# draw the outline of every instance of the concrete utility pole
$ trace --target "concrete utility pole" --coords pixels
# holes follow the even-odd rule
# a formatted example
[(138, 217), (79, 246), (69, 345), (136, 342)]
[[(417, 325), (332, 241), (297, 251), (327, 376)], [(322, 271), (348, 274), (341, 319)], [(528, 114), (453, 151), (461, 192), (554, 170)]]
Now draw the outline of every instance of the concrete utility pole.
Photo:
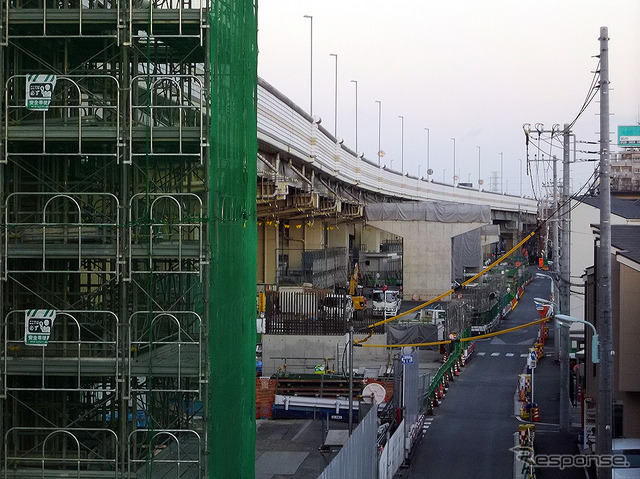
[[(557, 285), (559, 270), (559, 264), (558, 260), (560, 248), (559, 247), (559, 226), (557, 218), (551, 218), (552, 230), (552, 239), (553, 275), (554, 279), (553, 286), (553, 298), (557, 303), (559, 296), (559, 291)], [(553, 155), (553, 182), (552, 193), (553, 197), (552, 206), (552, 212), (558, 212), (558, 190), (557, 157)], [(559, 361), (561, 357), (560, 352), (560, 348), (563, 341), (562, 332), (562, 328), (556, 327), (556, 341), (554, 341), (554, 357), (555, 361)], [(562, 371), (561, 373), (561, 385), (562, 383)]]
[[(570, 168), (569, 164), (570, 154), (570, 126), (565, 123), (563, 131), (563, 178), (561, 219), (562, 217), (561, 238), (561, 255), (555, 260), (559, 262), (559, 308), (561, 314), (570, 315), (570, 241), (569, 237), (570, 229), (570, 207), (569, 202)], [(560, 327), (560, 340), (562, 349), (560, 353), (561, 382), (560, 395), (560, 432), (568, 432), (570, 427), (570, 410), (571, 406), (569, 395), (569, 327)]]
[[(611, 257), (611, 233), (610, 214), (611, 202), (610, 193), (609, 102), (608, 27), (600, 27), (600, 80), (599, 84), (600, 96), (600, 222), (600, 240), (597, 270), (597, 293), (598, 315), (597, 324), (600, 340), (600, 357), (599, 384), (597, 406), (596, 452), (600, 456), (612, 454), (612, 383), (613, 369), (612, 364), (613, 346), (612, 342), (613, 332), (612, 322)], [(611, 467), (598, 467), (597, 474), (599, 479), (608, 479), (612, 477)]]

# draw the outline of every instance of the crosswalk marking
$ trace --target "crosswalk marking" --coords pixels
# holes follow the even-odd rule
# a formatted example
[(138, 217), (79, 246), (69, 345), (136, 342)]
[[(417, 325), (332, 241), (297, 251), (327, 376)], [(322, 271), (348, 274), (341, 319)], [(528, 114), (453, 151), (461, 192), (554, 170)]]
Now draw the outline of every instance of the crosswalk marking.
[(422, 432), (425, 433), (433, 421), (435, 417), (431, 416), (430, 417), (426, 417), (422, 427)]
[[(478, 356), (485, 356), (488, 354), (492, 357), (497, 357), (501, 355), (503, 353), (497, 352), (476, 352), (475, 354)], [(519, 353), (508, 352), (503, 354), (506, 357), (513, 357), (517, 355)], [(519, 354), (520, 359), (521, 358), (527, 358), (529, 354), (525, 353)]]

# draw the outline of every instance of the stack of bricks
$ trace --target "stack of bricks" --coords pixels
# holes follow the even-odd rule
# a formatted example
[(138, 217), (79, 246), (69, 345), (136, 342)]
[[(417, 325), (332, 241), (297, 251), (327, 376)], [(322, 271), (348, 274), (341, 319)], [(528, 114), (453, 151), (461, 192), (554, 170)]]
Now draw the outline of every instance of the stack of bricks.
[(277, 380), (268, 378), (256, 378), (256, 419), (266, 418), (270, 418), (272, 414), (272, 409), (275, 398)]

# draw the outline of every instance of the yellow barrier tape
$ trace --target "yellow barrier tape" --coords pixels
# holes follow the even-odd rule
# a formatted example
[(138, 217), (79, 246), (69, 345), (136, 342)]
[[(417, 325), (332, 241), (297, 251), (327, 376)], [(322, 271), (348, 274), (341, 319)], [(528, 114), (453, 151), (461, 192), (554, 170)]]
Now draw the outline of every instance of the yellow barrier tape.
[[(368, 326), (371, 330), (378, 326), (385, 324), (420, 310), (434, 303), (451, 294), (460, 288), (464, 287), (489, 271), (505, 259), (510, 256), (532, 237), (537, 233), (534, 230), (516, 245), (482, 271), (465, 281), (457, 288), (453, 288), (446, 292), (430, 300), (407, 311), (401, 313), (397, 315), (378, 322)], [(372, 331), (370, 331), (366, 337), (362, 339), (354, 341), (354, 344), (359, 345), (369, 339), (372, 335)]]
[(521, 329), (529, 327), (548, 321), (551, 317), (546, 317), (541, 319), (518, 326), (486, 334), (453, 340), (447, 340), (423, 343), (383, 345), (377, 344), (360, 344), (355, 342), (353, 343), (360, 347), (381, 348), (421, 347), (422, 346), (432, 346), (445, 344), (449, 344), (455, 342), (467, 342), (474, 341), (512, 332)]

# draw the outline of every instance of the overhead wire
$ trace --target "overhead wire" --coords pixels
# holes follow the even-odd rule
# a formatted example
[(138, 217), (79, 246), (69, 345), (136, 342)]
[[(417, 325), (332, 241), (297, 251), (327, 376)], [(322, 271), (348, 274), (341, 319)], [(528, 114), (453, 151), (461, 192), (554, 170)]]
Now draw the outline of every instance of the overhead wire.
[[(577, 198), (577, 195), (588, 185), (590, 180), (595, 176), (595, 169), (591, 176), (587, 182), (581, 186), (577, 192), (567, 198), (566, 201), (559, 203), (555, 210), (550, 213), (549, 217), (544, 220), (530, 233), (522, 240), (512, 248), (483, 270), (467, 280), (453, 288), (417, 306), (399, 314), (367, 326), (368, 334), (365, 338), (353, 341), (355, 346), (365, 346), (366, 341), (372, 337), (374, 328), (385, 324), (423, 309), (432, 304), (461, 289), (485, 274), (510, 256), (539, 232), (548, 221), (562, 211), (567, 203), (570, 205), (572, 200)], [(409, 347), (413, 346), (447, 344), (449, 342), (435, 342), (433, 343), (420, 343), (405, 345), (367, 345), (367, 347), (399, 347), (404, 346)], [(475, 336), (470, 339), (464, 339), (468, 341), (490, 336)], [(576, 208), (577, 204), (570, 207), (567, 213)], [(526, 325), (538, 324), (542, 320)]]

